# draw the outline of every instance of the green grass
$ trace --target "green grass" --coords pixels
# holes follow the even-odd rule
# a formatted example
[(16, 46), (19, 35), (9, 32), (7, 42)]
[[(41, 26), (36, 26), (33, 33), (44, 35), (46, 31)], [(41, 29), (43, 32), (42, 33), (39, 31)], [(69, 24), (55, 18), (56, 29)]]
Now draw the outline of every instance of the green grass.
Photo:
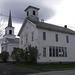
[(57, 69), (70, 68), (75, 68), (75, 63), (71, 63), (65, 64), (66, 63), (62, 64), (57, 64), (59, 63), (55, 64), (31, 64), (19, 63), (12, 63), (6, 62), (8, 63), (2, 63), (4, 64), (13, 65), (17, 67), (26, 68), (39, 70), (48, 69)]
[(22, 64), (14, 64), (15, 66), (25, 68), (36, 69), (40, 70), (45, 69), (56, 69), (69, 68), (75, 68), (75, 63), (71, 64), (38, 64), (32, 65), (28, 64), (30, 65)]

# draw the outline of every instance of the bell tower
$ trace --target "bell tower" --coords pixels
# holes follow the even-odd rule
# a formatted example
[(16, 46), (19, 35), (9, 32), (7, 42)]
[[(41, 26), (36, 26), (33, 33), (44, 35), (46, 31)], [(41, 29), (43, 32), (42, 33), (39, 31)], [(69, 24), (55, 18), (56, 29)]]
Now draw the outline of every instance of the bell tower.
[(8, 25), (5, 29), (5, 33), (4, 37), (7, 38), (15, 39), (14, 31), (14, 27), (12, 27), (12, 21), (11, 16), (11, 12), (10, 10), (9, 15)]
[(37, 21), (39, 20), (38, 15), (38, 10), (40, 9), (32, 6), (28, 6), (25, 10), (26, 12), (26, 16), (27, 18), (31, 18), (32, 20)]

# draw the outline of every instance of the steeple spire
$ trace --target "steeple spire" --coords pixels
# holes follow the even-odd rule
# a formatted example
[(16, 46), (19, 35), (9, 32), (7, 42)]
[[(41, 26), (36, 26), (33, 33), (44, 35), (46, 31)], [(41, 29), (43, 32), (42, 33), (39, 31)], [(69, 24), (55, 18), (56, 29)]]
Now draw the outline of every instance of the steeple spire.
[(11, 12), (10, 10), (9, 15), (8, 26), (8, 27), (12, 27), (12, 21), (11, 16)]

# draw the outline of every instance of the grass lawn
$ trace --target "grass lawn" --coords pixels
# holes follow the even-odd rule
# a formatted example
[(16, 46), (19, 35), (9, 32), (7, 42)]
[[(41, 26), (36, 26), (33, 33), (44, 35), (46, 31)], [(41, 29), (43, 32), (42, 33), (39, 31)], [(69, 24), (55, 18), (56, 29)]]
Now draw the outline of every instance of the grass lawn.
[(24, 64), (18, 63), (20, 64), (14, 64), (15, 66), (25, 68), (35, 69), (39, 70), (48, 69), (56, 69), (69, 68), (75, 68), (75, 63), (65, 64), (33, 64), (35, 65), (27, 64), (28, 65)]
[(70, 63), (64, 64), (66, 63), (62, 64), (57, 64), (59, 63), (53, 64), (31, 64), (19, 63), (10, 63), (6, 62), (8, 63), (2, 63), (5, 64), (14, 65), (14, 66), (23, 68), (27, 68), (39, 70), (50, 69), (57, 69), (70, 68), (75, 68), (75, 63)]

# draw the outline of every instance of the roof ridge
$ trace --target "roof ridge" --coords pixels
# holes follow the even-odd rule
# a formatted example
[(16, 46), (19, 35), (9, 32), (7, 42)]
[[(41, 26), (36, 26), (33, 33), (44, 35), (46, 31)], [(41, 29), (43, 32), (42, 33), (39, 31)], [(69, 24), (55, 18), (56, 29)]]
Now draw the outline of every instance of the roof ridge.
[(56, 24), (51, 24), (44, 22), (39, 22), (41, 21), (37, 22), (31, 21), (36, 24), (38, 28), (41, 28), (51, 30), (61, 32), (65, 33), (74, 34), (75, 36), (75, 31), (71, 30), (71, 29), (59, 26), (55, 25)]

